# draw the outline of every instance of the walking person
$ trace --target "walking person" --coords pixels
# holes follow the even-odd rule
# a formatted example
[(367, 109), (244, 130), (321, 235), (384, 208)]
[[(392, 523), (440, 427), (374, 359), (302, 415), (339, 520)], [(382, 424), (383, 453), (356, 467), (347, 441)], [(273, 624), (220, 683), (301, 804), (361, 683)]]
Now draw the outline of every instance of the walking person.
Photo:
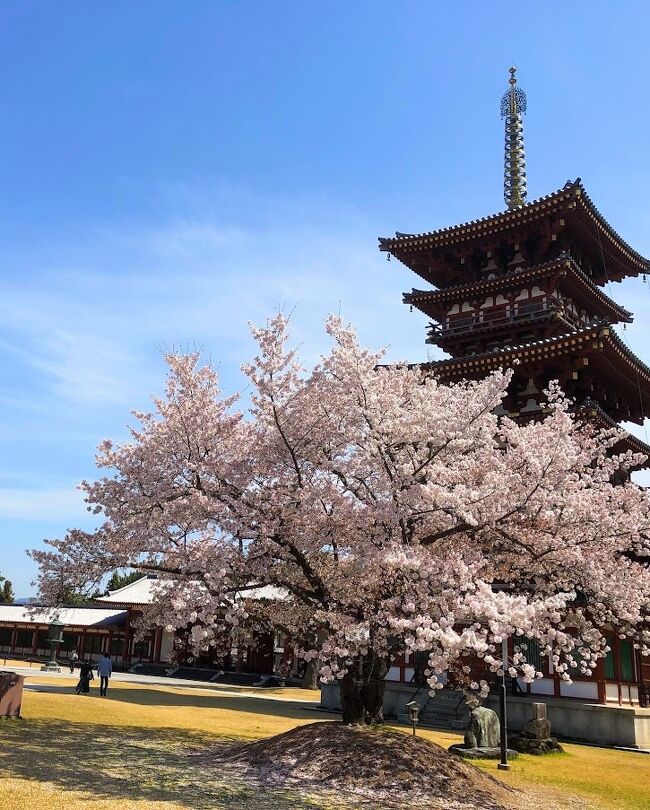
[(70, 674), (74, 674), (74, 669), (79, 659), (78, 653), (75, 649), (70, 656), (69, 662)]
[(97, 666), (98, 674), (100, 678), (100, 696), (106, 696), (109, 680), (112, 674), (112, 663), (108, 653), (104, 653)]
[(79, 680), (75, 690), (75, 694), (88, 694), (90, 690), (90, 682), (94, 677), (91, 662), (83, 661), (80, 666)]

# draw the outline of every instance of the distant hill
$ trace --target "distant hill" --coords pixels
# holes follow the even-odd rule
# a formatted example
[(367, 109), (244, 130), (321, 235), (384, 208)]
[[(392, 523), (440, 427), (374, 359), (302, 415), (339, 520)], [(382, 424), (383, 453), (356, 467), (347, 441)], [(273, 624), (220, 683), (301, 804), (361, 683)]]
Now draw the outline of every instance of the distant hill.
[(13, 604), (18, 605), (23, 605), (36, 603), (36, 597), (24, 597), (22, 598), (18, 598), (14, 600)]

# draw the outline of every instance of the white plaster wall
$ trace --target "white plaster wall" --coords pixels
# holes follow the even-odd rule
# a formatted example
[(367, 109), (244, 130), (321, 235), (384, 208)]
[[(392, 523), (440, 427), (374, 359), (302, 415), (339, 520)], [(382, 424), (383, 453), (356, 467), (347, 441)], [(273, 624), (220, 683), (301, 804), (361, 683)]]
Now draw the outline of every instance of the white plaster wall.
[(531, 688), (531, 693), (535, 694), (552, 695), (554, 694), (554, 679), (543, 678), (534, 681), (530, 684)]
[[(564, 738), (605, 745), (650, 748), (650, 709), (631, 707), (606, 706), (578, 701), (548, 698), (544, 701), (547, 706), (547, 714), (554, 734)], [(386, 715), (393, 717), (403, 712), (406, 703), (414, 697), (422, 707), (428, 698), (428, 690), (417, 691), (412, 685), (388, 683), (386, 687), (384, 706)], [(508, 725), (511, 732), (519, 731), (532, 717), (532, 705), (535, 701), (530, 698), (508, 696)], [(335, 682), (321, 687), (321, 705), (334, 710), (340, 710), (339, 684)], [(493, 695), (488, 698), (488, 705), (498, 712), (499, 697)]]
[(596, 682), (586, 682), (577, 681), (570, 683), (560, 682), (560, 694), (564, 697), (575, 697), (593, 700), (598, 700), (598, 688)]
[[(552, 734), (569, 739), (604, 745), (613, 745), (631, 747), (650, 747), (650, 709), (642, 709), (635, 707), (606, 706), (574, 700), (566, 700), (550, 698), (544, 701), (547, 706), (547, 715), (552, 727)], [(519, 731), (532, 716), (532, 702), (530, 698), (508, 697), (508, 724), (511, 731)], [(490, 696), (487, 704), (498, 712), (498, 696)]]
[(160, 652), (160, 660), (163, 662), (171, 662), (172, 656), (174, 635), (166, 630), (163, 630), (162, 634)]

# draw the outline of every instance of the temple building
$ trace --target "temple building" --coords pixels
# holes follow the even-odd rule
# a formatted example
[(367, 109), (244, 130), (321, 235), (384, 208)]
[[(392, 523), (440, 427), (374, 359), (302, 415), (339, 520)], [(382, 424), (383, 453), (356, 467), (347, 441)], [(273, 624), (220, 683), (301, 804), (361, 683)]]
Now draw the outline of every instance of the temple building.
[[(50, 625), (55, 619), (63, 623), (63, 641), (56, 649), (57, 660), (66, 663), (74, 650), (81, 660), (97, 661), (103, 654), (108, 654), (117, 668), (124, 669), (161, 665), (183, 667), (186, 676), (188, 667), (229, 671), (259, 676), (283, 671), (292, 675), (299, 673), (300, 662), (294, 661), (291, 645), (285, 634), (279, 631), (263, 633), (255, 645), (241, 648), (232, 647), (225, 659), (210, 650), (198, 656), (191, 651), (180, 634), (175, 634), (160, 626), (149, 627), (139, 632), (139, 620), (146, 608), (155, 601), (155, 577), (144, 575), (136, 580), (96, 598), (84, 606), (47, 606), (0, 604), (0, 657), (40, 661), (51, 655), (47, 639)], [(282, 593), (271, 585), (247, 591), (247, 598), (254, 600), (282, 599)]]
[(33, 605), (0, 605), (0, 656), (29, 659), (41, 659), (51, 653), (47, 642), (49, 625), (55, 620), (63, 622), (63, 643), (57, 647), (57, 658), (65, 663), (74, 650), (81, 660), (97, 661), (103, 654), (109, 654), (117, 667), (126, 668), (139, 663), (171, 662), (173, 649), (173, 635), (160, 627), (153, 627), (137, 638), (136, 621), (153, 598), (152, 579), (146, 576), (120, 589), (110, 592), (83, 606), (37, 607)]
[[(517, 418), (542, 417), (545, 407), (543, 390), (555, 379), (583, 414), (607, 427), (627, 420), (642, 425), (650, 402), (650, 370), (615, 332), (614, 325), (632, 322), (632, 315), (607, 294), (612, 282), (650, 272), (650, 261), (637, 253), (620, 237), (597, 210), (579, 179), (542, 198), (527, 204), (521, 115), (525, 108), (525, 95), (517, 86), (512, 67), (510, 86), (501, 103), (506, 122), (506, 148), (505, 211), (463, 224), (421, 234), (396, 233), (394, 238), (380, 238), (380, 249), (401, 261), (429, 286), (404, 293), (404, 302), (430, 317), (427, 342), (438, 346), (451, 357), (427, 364), (434, 375), (444, 383), (481, 377), (501, 367), (514, 369), (513, 381), (499, 412)], [(630, 434), (624, 446), (650, 456), (650, 447)]]
[[(380, 250), (399, 260), (425, 283), (404, 294), (404, 302), (430, 318), (427, 342), (440, 347), (449, 357), (424, 364), (442, 383), (480, 378), (501, 367), (514, 370), (508, 394), (496, 412), (519, 420), (542, 418), (548, 407), (543, 393), (550, 381), (557, 380), (581, 417), (607, 427), (630, 421), (642, 426), (650, 405), (650, 369), (631, 350), (614, 326), (632, 322), (632, 314), (610, 297), (611, 283), (650, 273), (650, 262), (624, 241), (598, 211), (579, 179), (533, 202), (527, 202), (522, 116), (526, 109), (526, 96), (517, 85), (514, 67), (510, 69), (509, 87), (502, 99), (501, 112), (505, 122), (505, 211), (473, 221), (421, 234), (399, 233), (379, 240)], [(529, 643), (533, 662), (545, 676), (531, 684), (513, 683), (520, 696), (543, 695), (565, 704), (569, 701), (623, 707), (646, 706), (650, 689), (650, 662), (635, 651), (631, 643), (604, 628), (612, 649), (591, 677), (575, 676), (573, 683), (563, 682), (553, 671), (552, 664)], [(650, 457), (650, 447), (629, 433), (616, 449), (629, 449)], [(650, 740), (650, 713), (644, 735)], [(414, 672), (400, 668), (400, 676)]]

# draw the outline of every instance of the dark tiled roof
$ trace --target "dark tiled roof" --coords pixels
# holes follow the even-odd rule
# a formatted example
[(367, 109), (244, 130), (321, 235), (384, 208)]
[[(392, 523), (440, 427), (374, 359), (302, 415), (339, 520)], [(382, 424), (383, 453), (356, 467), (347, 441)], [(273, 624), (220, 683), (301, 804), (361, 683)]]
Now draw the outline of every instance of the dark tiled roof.
[(427, 302), (450, 301), (458, 295), (466, 292), (487, 293), (493, 290), (508, 289), (521, 282), (544, 277), (560, 267), (566, 273), (571, 272), (580, 283), (604, 305), (612, 311), (617, 313), (619, 320), (632, 322), (632, 313), (614, 301), (597, 287), (572, 258), (562, 256), (544, 263), (499, 277), (460, 284), (438, 290), (425, 291), (413, 289), (412, 292), (403, 294), (404, 303), (415, 305)]
[[(620, 425), (610, 416), (605, 412), (599, 404), (595, 401), (588, 399), (576, 408), (576, 412), (582, 415), (590, 420), (607, 428), (616, 428), (620, 429)], [(619, 443), (637, 453), (641, 453), (647, 457), (646, 461), (636, 469), (640, 469), (650, 466), (650, 446), (634, 435), (626, 431), (626, 435)]]
[(596, 341), (607, 347), (644, 379), (645, 384), (650, 383), (650, 368), (633, 353), (607, 324), (605, 323), (558, 336), (499, 348), (490, 351), (427, 363), (422, 366), (444, 375), (446, 368), (453, 374), (454, 370), (470, 370), (483, 371), (512, 365), (514, 360), (528, 357), (532, 359), (555, 354), (567, 354), (582, 346), (586, 347)]
[(570, 210), (579, 206), (596, 225), (600, 232), (624, 254), (629, 262), (637, 267), (637, 272), (650, 272), (650, 261), (639, 254), (615, 231), (598, 211), (579, 178), (574, 181), (568, 181), (562, 189), (539, 198), (519, 208), (500, 212), (481, 218), (457, 225), (433, 231), (409, 235), (397, 233), (395, 237), (379, 237), (380, 250), (393, 253), (398, 256), (417, 251), (422, 248), (439, 247), (460, 243), (484, 235), (512, 228), (530, 221), (534, 221), (554, 211)]

